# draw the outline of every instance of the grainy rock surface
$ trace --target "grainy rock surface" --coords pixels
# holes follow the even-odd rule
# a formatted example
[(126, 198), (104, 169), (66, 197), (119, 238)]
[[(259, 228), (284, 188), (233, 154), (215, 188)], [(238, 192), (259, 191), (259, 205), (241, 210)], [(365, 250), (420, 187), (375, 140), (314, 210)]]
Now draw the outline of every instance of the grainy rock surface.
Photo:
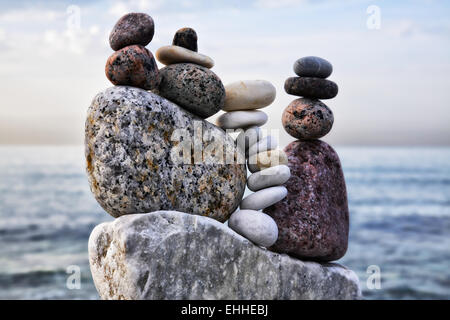
[(150, 16), (144, 13), (129, 13), (120, 18), (112, 30), (110, 34), (109, 40), (111, 48), (116, 51), (130, 45), (140, 45), (145, 46), (150, 43), (154, 35), (154, 21)]
[(309, 57), (304, 57), (297, 60), (294, 64), (294, 71), (298, 76), (309, 77), (326, 78), (332, 74), (333, 68), (330, 62), (322, 58), (313, 56), (307, 56)]
[(108, 79), (115, 85), (126, 85), (133, 86), (149, 90), (156, 89), (160, 83), (160, 77), (158, 68), (155, 60), (151, 52), (144, 47), (139, 45), (132, 45), (121, 49), (110, 56), (105, 67), (105, 72)]
[(198, 48), (197, 44), (198, 38), (196, 33), (194, 29), (190, 28), (181, 28), (175, 33), (172, 44), (176, 46), (184, 47), (184, 48), (197, 52)]
[(161, 83), (159, 89), (160, 95), (179, 105), (189, 111), (203, 118), (209, 117), (215, 114), (223, 107), (225, 99), (225, 89), (219, 77), (207, 68), (198, 65), (187, 63), (180, 63), (167, 66), (160, 70), (161, 78)]
[(340, 259), (347, 251), (349, 226), (349, 216), (346, 187), (343, 173), (339, 158), (335, 151), (325, 142), (318, 140), (310, 141), (295, 141), (286, 146), (285, 151), (288, 157), (288, 163), (291, 173), (291, 177), (284, 185), (288, 190), (287, 197), (263, 211), (273, 217), (279, 227), (279, 236), (277, 242), (271, 247), (274, 251), (286, 253), (304, 259), (323, 261), (330, 261)]
[(291, 77), (286, 80), (284, 85), (285, 91), (289, 94), (299, 96), (303, 96), (309, 98), (326, 99), (330, 99), (335, 97), (338, 92), (338, 88), (337, 84), (332, 81), (324, 79), (308, 77)]
[[(95, 97), (88, 111), (85, 132), (85, 151), (87, 162), (87, 171), (91, 189), (100, 205), (113, 216), (162, 210), (177, 210), (194, 214), (208, 216), (224, 222), (237, 207), (244, 193), (246, 178), (245, 164), (232, 163), (228, 165), (225, 157), (236, 158), (238, 154), (234, 145), (234, 140), (222, 130), (182, 109), (173, 103), (152, 93), (137, 88), (117, 86), (105, 90)], [(206, 148), (214, 139), (223, 142), (225, 159), (221, 164), (209, 155)], [(195, 120), (204, 134), (203, 152), (191, 152), (194, 139)], [(183, 153), (183, 147), (186, 143), (189, 154)], [(183, 129), (180, 134), (176, 134), (175, 129)], [(197, 127), (195, 136), (199, 137)]]
[(224, 129), (238, 129), (243, 128), (245, 129), (252, 126), (256, 126), (258, 127), (264, 125), (268, 121), (268, 117), (266, 113), (258, 110), (241, 110), (235, 111), (227, 112), (223, 114), (216, 119), (216, 124), (220, 127)]
[(282, 123), (286, 132), (295, 138), (303, 140), (316, 139), (320, 138), (326, 135), (331, 129), (334, 121), (334, 117), (332, 112), (325, 104), (318, 100), (305, 98), (300, 98), (291, 102), (287, 108), (283, 111), (282, 118)]
[(177, 212), (154, 212), (146, 214), (124, 216), (109, 223), (103, 223), (94, 229), (89, 240), (89, 259), (94, 282), (102, 299), (289, 299), (360, 299), (361, 295), (358, 279), (354, 272), (336, 264), (320, 264), (313, 262), (304, 262), (282, 254), (274, 253), (256, 246), (223, 224), (208, 218)]

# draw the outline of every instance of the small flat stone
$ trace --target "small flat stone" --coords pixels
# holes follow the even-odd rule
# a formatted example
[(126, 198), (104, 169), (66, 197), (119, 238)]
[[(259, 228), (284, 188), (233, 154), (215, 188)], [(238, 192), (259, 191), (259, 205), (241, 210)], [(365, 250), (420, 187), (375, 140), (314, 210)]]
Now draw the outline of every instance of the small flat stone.
[(332, 81), (324, 79), (319, 78), (303, 77), (291, 77), (286, 80), (284, 85), (285, 91), (289, 94), (299, 96), (303, 96), (309, 98), (326, 99), (330, 99), (335, 97), (338, 92), (338, 88), (337, 84)]
[(295, 62), (293, 67), (294, 71), (298, 76), (303, 77), (309, 77), (326, 78), (330, 76), (333, 70), (331, 63), (324, 59), (319, 57), (311, 56), (307, 56), (309, 57), (304, 57), (299, 59)]
[(268, 118), (267, 114), (261, 111), (253, 110), (246, 111), (237, 111), (227, 112), (220, 116), (216, 121), (217, 125), (223, 129), (231, 129), (246, 128), (252, 126), (262, 126), (267, 122)]
[(194, 29), (190, 28), (181, 28), (176, 32), (174, 37), (173, 40), (172, 45), (179, 46), (195, 52), (199, 51), (198, 50), (197, 42), (198, 38), (196, 33)]
[(247, 129), (242, 131), (238, 136), (236, 140), (237, 145), (243, 150), (248, 151), (249, 147), (261, 140), (263, 136), (263, 132), (260, 128), (256, 126), (252, 126)]
[(269, 216), (261, 212), (252, 210), (238, 210), (232, 214), (228, 222), (228, 226), (234, 231), (258, 245), (265, 247), (270, 247), (276, 242), (278, 235), (278, 229), (274, 220)]
[(286, 187), (282, 186), (274, 186), (276, 187), (271, 187), (260, 190), (244, 198), (241, 202), (240, 207), (241, 209), (260, 210), (270, 206), (278, 202), (287, 196), (287, 191)]
[(228, 111), (258, 109), (263, 108), (271, 104), (275, 100), (276, 94), (276, 89), (270, 82), (263, 80), (245, 80), (232, 83), (225, 86), (226, 96), (225, 104), (223, 110)]
[(284, 151), (277, 149), (275, 150), (265, 151), (252, 156), (248, 160), (248, 168), (252, 173), (268, 168), (279, 165), (287, 165), (288, 161), (287, 156)]
[(151, 16), (144, 13), (129, 13), (120, 18), (110, 33), (109, 40), (111, 48), (116, 51), (130, 45), (140, 45), (145, 46), (150, 43), (154, 35), (154, 22)]
[(191, 63), (199, 65), (210, 69), (214, 66), (214, 62), (211, 58), (207, 56), (185, 48), (178, 46), (170, 45), (172, 46), (164, 46), (160, 48), (156, 51), (156, 57), (159, 61), (165, 65), (170, 65), (180, 63)]
[(107, 61), (105, 68), (105, 72), (108, 79), (115, 85), (126, 85), (141, 88), (147, 90), (151, 90), (156, 88), (159, 86), (161, 79), (156, 62), (151, 52), (141, 45), (131, 45), (121, 49), (112, 54)]
[(164, 97), (176, 103), (183, 108), (203, 118), (210, 117), (219, 111), (223, 106), (225, 98), (225, 89), (220, 79), (215, 73), (208, 69), (199, 65), (188, 63), (180, 63), (167, 66), (160, 70), (161, 78), (161, 83), (159, 87), (159, 94)]
[(303, 140), (317, 139), (326, 135), (331, 129), (334, 121), (334, 117), (332, 112), (325, 104), (318, 100), (305, 98), (301, 98), (292, 101), (282, 114), (282, 121), (285, 131), (295, 138)]
[(284, 184), (290, 177), (290, 168), (286, 165), (280, 165), (272, 167), (254, 173), (249, 176), (247, 181), (247, 185), (250, 190), (255, 192), (262, 189), (270, 187)]
[(272, 150), (276, 149), (278, 146), (278, 142), (276, 138), (272, 136), (267, 136), (251, 146), (248, 150), (248, 156), (252, 156), (252, 155), (263, 152), (263, 151)]

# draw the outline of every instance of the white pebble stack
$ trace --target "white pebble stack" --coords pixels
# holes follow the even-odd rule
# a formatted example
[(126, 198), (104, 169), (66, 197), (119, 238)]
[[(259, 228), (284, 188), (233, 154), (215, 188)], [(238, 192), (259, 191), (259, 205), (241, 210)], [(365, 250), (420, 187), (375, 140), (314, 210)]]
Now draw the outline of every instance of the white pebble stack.
[(279, 163), (259, 165), (257, 160), (270, 152), (285, 153), (280, 150), (276, 150), (278, 143), (274, 137), (270, 136), (263, 138), (261, 129), (259, 127), (266, 123), (268, 119), (267, 113), (257, 110), (268, 106), (275, 100), (276, 89), (270, 82), (262, 80), (247, 80), (233, 83), (225, 86), (226, 94), (225, 105), (223, 110), (228, 111), (217, 119), (217, 125), (223, 129), (244, 129), (237, 138), (238, 147), (245, 151), (246, 159), (253, 172), (248, 179), (247, 184), (249, 189), (255, 192), (242, 200), (239, 210), (233, 213), (228, 222), (228, 226), (235, 231), (258, 245), (265, 247), (270, 247), (276, 242), (278, 235), (278, 229), (274, 220), (266, 214), (259, 211), (283, 199), (287, 194), (287, 189), (282, 185), (290, 178), (290, 169), (284, 164), (278, 165)]

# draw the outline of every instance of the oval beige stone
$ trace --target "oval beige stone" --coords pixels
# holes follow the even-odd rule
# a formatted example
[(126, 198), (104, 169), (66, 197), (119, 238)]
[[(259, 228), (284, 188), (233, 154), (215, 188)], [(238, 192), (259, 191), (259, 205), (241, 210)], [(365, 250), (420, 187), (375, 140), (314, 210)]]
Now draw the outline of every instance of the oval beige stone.
[(207, 56), (190, 50), (179, 46), (170, 45), (168, 46), (164, 46), (160, 48), (156, 51), (156, 56), (157, 60), (165, 65), (175, 64), (180, 63), (191, 63), (203, 66), (207, 68), (211, 68), (214, 66), (214, 62), (211, 58)]
[(261, 111), (255, 110), (247, 110), (243, 111), (239, 111), (227, 112), (218, 117), (216, 121), (217, 126), (225, 130), (228, 129), (232, 129), (247, 128), (251, 126), (256, 126), (258, 127), (264, 125), (268, 120), (267, 114)]
[(249, 157), (248, 162), (248, 168), (252, 173), (268, 168), (280, 165), (287, 165), (288, 161), (286, 153), (282, 150), (277, 149), (275, 150), (265, 151)]
[(287, 189), (283, 186), (274, 186), (267, 188), (263, 189), (251, 194), (242, 200), (240, 204), (240, 209), (243, 210), (245, 209), (250, 210), (259, 210), (264, 209), (278, 202), (287, 196)]
[(245, 110), (260, 109), (268, 106), (275, 100), (276, 94), (276, 89), (270, 82), (263, 80), (244, 80), (225, 85), (226, 95), (225, 105), (222, 109), (226, 111)]

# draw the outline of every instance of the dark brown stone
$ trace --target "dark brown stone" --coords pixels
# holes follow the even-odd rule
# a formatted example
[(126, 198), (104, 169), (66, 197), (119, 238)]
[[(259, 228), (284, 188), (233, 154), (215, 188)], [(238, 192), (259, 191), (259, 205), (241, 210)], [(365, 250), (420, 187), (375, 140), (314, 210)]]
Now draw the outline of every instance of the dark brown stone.
[(144, 13), (129, 13), (120, 18), (119, 20), (113, 28), (110, 34), (109, 40), (111, 48), (116, 51), (127, 46), (134, 45), (140, 45), (145, 46), (150, 43), (154, 35), (154, 21), (150, 16)]
[(332, 112), (325, 104), (318, 100), (305, 98), (300, 98), (291, 102), (287, 108), (284, 111), (282, 115), (282, 121), (285, 131), (295, 138), (302, 140), (318, 139), (326, 135), (331, 129), (334, 121), (334, 117)]
[(339, 158), (335, 151), (325, 142), (318, 140), (310, 141), (294, 141), (284, 149), (288, 157), (288, 165), (291, 171), (291, 178), (283, 185), (289, 190), (286, 198), (263, 210), (276, 221), (279, 231), (278, 241), (269, 249), (278, 252), (287, 253), (301, 259), (321, 261), (330, 261), (339, 259), (345, 254), (348, 245), (349, 219), (346, 186)]
[(173, 40), (172, 44), (178, 46), (197, 52), (198, 51), (197, 42), (198, 39), (195, 30), (191, 28), (182, 28), (177, 31), (173, 39)]
[(134, 45), (123, 48), (111, 55), (107, 61), (105, 68), (105, 72), (108, 79), (115, 85), (125, 85), (137, 87), (147, 90), (151, 90), (157, 88), (160, 82), (160, 76), (156, 62), (151, 52), (142, 46), (138, 45)]
[(159, 95), (166, 98), (198, 116), (203, 118), (207, 118), (215, 114), (223, 108), (225, 100), (225, 89), (219, 77), (212, 71), (204, 67), (195, 64), (187, 63), (171, 64), (165, 67), (160, 70), (161, 78), (161, 83), (159, 89)]
[(335, 97), (338, 92), (338, 88), (337, 84), (332, 81), (324, 79), (319, 78), (305, 77), (289, 77), (285, 82), (284, 88), (287, 93), (293, 95), (299, 96), (303, 96), (309, 98), (326, 99), (330, 99)]

